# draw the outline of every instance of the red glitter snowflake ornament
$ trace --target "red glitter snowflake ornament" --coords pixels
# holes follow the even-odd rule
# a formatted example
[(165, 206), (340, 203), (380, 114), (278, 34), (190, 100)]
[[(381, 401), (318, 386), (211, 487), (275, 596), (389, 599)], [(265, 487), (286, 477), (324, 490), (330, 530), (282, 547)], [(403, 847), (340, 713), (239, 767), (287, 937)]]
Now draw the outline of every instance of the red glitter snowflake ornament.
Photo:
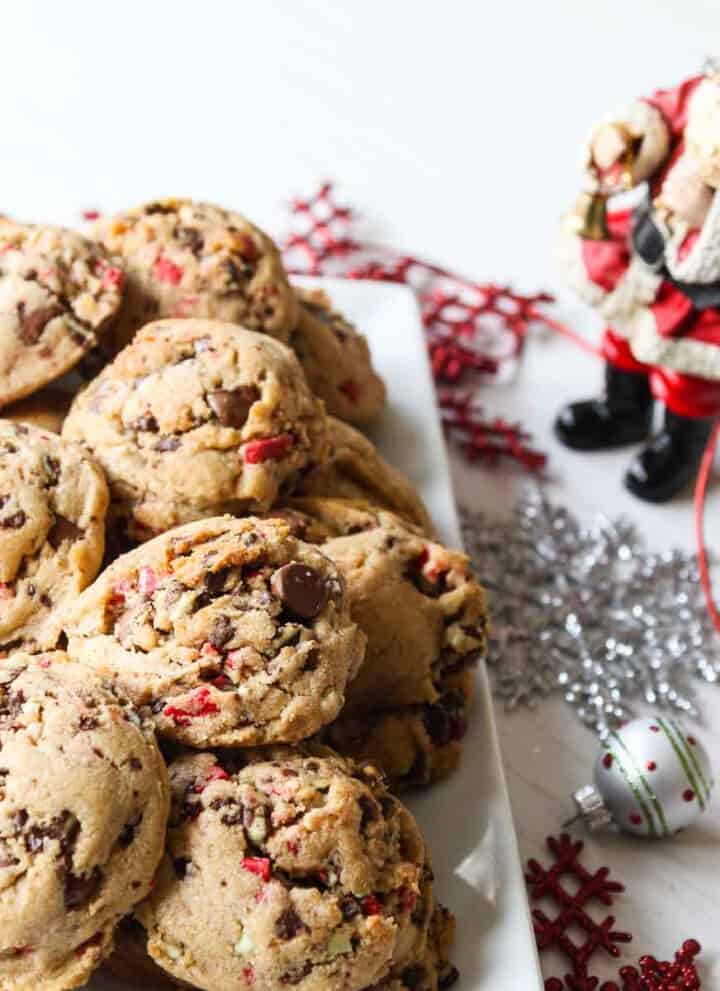
[[(522, 295), (507, 287), (475, 282), (434, 264), (412, 256), (398, 254), (384, 246), (361, 241), (354, 234), (354, 211), (335, 202), (332, 185), (325, 182), (311, 198), (293, 200), (291, 207), (295, 228), (284, 240), (284, 263), (290, 273), (378, 280), (406, 284), (417, 292), (427, 338), (432, 370), (437, 384), (447, 386), (466, 385), (506, 377), (512, 370), (532, 325), (558, 329), (556, 324), (540, 308), (553, 300), (548, 294)], [(444, 423), (468, 458), (494, 464), (501, 458), (511, 458), (530, 471), (541, 471), (546, 458), (528, 446), (529, 436), (517, 425), (486, 419), (482, 407), (446, 390), (439, 397)]]
[[(573, 970), (563, 978), (551, 977), (545, 981), (545, 991), (699, 991), (702, 985), (694, 963), (701, 949), (700, 944), (694, 939), (686, 940), (673, 961), (659, 961), (650, 955), (641, 956), (637, 966), (624, 966), (619, 969), (619, 981), (611, 980), (600, 984), (600, 978), (590, 975), (588, 967), (591, 958), (601, 949), (614, 959), (620, 956), (620, 944), (633, 940), (629, 933), (614, 930), (615, 919), (611, 914), (598, 923), (587, 912), (587, 905), (594, 901), (607, 906), (612, 906), (614, 896), (625, 891), (624, 885), (609, 878), (609, 868), (603, 867), (594, 872), (588, 871), (578, 860), (585, 845), (580, 841), (573, 841), (566, 833), (558, 837), (549, 837), (546, 843), (556, 862), (546, 869), (535, 859), (528, 860), (526, 878), (531, 900), (547, 899), (561, 906), (559, 914), (551, 919), (538, 908), (533, 909), (532, 914), (537, 945), (540, 953), (552, 947), (559, 949), (571, 962)], [(584, 931), (588, 937), (580, 944), (574, 942), (567, 933), (570, 929)], [(572, 894), (562, 882), (567, 876), (575, 880), (577, 887)]]

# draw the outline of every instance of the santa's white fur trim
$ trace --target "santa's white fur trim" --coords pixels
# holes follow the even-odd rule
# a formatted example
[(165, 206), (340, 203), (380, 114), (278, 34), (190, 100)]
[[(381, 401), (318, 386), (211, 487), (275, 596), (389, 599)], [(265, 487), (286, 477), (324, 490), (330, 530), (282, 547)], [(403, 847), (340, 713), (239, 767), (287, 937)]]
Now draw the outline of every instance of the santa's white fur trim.
[(688, 254), (681, 259), (679, 253), (682, 244), (688, 232), (688, 224), (672, 221), (673, 232), (666, 246), (665, 259), (670, 274), (680, 282), (710, 284), (720, 281), (720, 192), (715, 192), (710, 208), (697, 240)]
[(707, 380), (720, 381), (720, 346), (686, 338), (671, 338), (663, 337), (658, 333), (654, 315), (649, 309), (644, 308), (635, 312), (632, 327), (628, 327), (632, 353), (638, 361), (654, 366), (662, 366), (684, 374), (695, 376)]
[(688, 111), (688, 121), (685, 131), (686, 148), (696, 161), (700, 177), (710, 185), (720, 189), (720, 77), (710, 76), (702, 81), (692, 94)]

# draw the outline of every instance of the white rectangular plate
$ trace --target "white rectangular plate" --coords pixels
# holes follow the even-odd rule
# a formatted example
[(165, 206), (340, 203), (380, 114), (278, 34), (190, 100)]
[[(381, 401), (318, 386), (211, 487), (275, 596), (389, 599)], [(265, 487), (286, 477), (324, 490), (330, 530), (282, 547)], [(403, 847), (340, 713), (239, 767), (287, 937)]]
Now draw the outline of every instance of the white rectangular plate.
[[(424, 793), (412, 794), (408, 800), (431, 846), (438, 898), (457, 915), (458, 933), (453, 958), (462, 975), (456, 991), (540, 991), (542, 982), (530, 921), (524, 883), (499, 750), (486, 671), (482, 666), (477, 675), (477, 693), (460, 769), (453, 777)], [(390, 402), (379, 422), (369, 432), (386, 459), (402, 470), (415, 482), (431, 513), (442, 540), (452, 546), (461, 547), (461, 537), (443, 436), (439, 421), (421, 321), (414, 293), (406, 287), (392, 284), (331, 279), (303, 279), (297, 281), (326, 289), (339, 308), (367, 334), (376, 366), (387, 382)], [(101, 977), (91, 983), (93, 991), (115, 991), (125, 986)]]

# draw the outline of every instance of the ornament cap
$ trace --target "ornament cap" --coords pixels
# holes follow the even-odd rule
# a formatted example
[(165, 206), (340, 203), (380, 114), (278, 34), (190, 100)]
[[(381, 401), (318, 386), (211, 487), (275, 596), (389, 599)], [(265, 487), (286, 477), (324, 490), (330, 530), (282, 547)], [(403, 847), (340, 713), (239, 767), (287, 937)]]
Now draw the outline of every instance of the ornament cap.
[(573, 798), (578, 811), (578, 817), (580, 817), (591, 832), (608, 827), (612, 822), (612, 818), (602, 796), (596, 787), (590, 783), (576, 790), (573, 794)]

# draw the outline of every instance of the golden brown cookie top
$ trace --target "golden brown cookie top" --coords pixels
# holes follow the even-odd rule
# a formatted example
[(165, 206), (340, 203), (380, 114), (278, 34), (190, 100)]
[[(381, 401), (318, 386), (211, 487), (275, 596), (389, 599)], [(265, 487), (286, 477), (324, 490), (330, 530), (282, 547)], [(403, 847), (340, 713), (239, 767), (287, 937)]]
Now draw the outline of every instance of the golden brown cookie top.
[(62, 627), (65, 609), (94, 578), (101, 564), (104, 550), (104, 527), (109, 495), (102, 470), (83, 448), (36, 427), (0, 419), (0, 657), (16, 647), (32, 652), (56, 647)]
[(157, 963), (181, 980), (215, 991), (242, 985), (252, 973), (252, 987), (268, 991), (290, 984), (304, 991), (358, 991), (374, 984), (392, 969), (414, 959), (425, 949), (431, 906), (424, 845), (412, 816), (386, 790), (375, 767), (357, 765), (338, 758), (276, 748), (267, 756), (259, 753), (229, 757), (209, 753), (181, 759), (171, 765), (173, 803), (166, 855), (152, 896), (137, 912), (148, 931), (148, 950)]
[(124, 512), (138, 540), (180, 523), (224, 512), (264, 511), (274, 502), (282, 488), (291, 485), (300, 471), (324, 459), (327, 447), (325, 415), (321, 403), (312, 396), (293, 352), (272, 338), (230, 324), (206, 320), (166, 320), (147, 325), (75, 400), (63, 426), (63, 436), (82, 442), (95, 454), (107, 473), (117, 514)]
[(2, 952), (0, 956), (0, 985), (8, 991), (59, 991), (82, 984), (110, 949), (114, 925), (148, 892), (162, 851), (169, 799), (166, 770), (150, 723), (144, 723), (134, 709), (84, 668), (69, 661), (63, 652), (32, 655), (17, 653), (3, 663), (0, 673), (0, 745), (2, 749), (2, 787), (0, 794)]
[(150, 320), (166, 317), (210, 318), (237, 323), (285, 341), (296, 321), (297, 304), (284, 272), (278, 251), (269, 237), (240, 214), (212, 204), (168, 197), (100, 220), (94, 225), (93, 236), (114, 256), (120, 260), (128, 275), (128, 297), (119, 322), (113, 333), (113, 347), (118, 350), (130, 341), (138, 329)]
[(332, 562), (316, 548), (295, 539), (282, 521), (223, 517), (191, 523), (159, 536), (114, 561), (77, 602), (66, 625), (71, 655), (90, 665), (151, 712), (161, 735), (195, 746), (249, 745), (302, 740), (336, 717), (343, 704), (346, 685), (361, 663), (365, 642), (349, 615), (344, 584)]
[(100, 339), (120, 309), (125, 274), (109, 258), (102, 246), (72, 231), (55, 227), (22, 224), (0, 217), (0, 408), (35, 391), (73, 367)]

